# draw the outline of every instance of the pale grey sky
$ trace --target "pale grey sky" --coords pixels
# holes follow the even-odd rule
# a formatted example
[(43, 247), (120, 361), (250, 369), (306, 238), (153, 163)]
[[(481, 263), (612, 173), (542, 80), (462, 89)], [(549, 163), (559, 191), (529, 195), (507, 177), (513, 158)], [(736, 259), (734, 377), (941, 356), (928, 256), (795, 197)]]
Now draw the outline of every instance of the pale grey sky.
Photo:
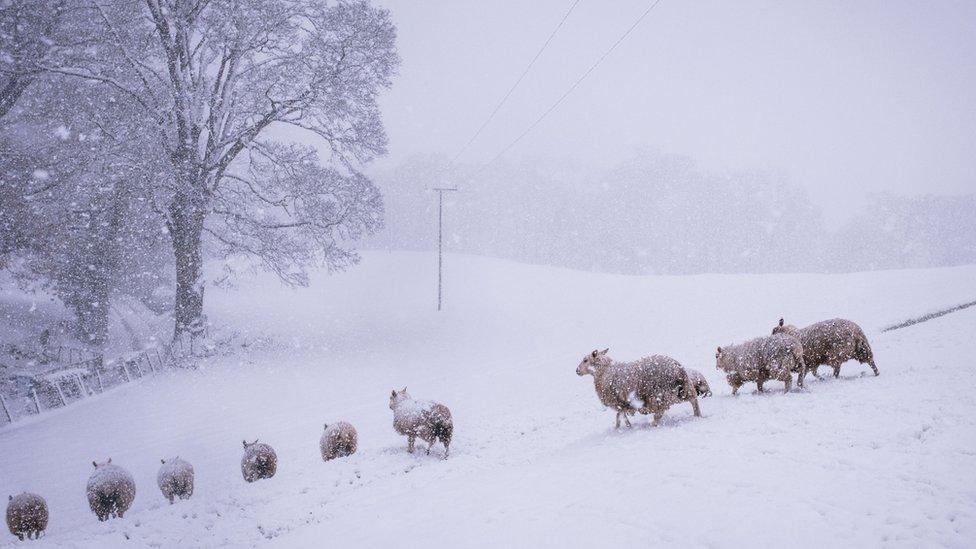
[[(527, 155), (565, 156), (596, 165), (609, 165), (642, 150), (689, 155), (707, 170), (759, 169), (777, 172), (806, 187), (815, 201), (828, 207), (828, 221), (851, 215), (866, 192), (891, 190), (908, 193), (960, 193), (976, 191), (976, 1), (925, 1), (739, 2), (663, 0), (631, 35), (554, 113), (505, 157), (515, 159)], [(383, 98), (383, 112), (390, 138), (390, 154), (378, 167), (392, 166), (413, 153), (439, 153), (452, 157), (480, 125), (574, 0), (493, 1), (441, 0), (381, 0), (394, 13), (403, 65), (392, 89)], [(645, 0), (582, 0), (518, 90), (460, 161), (474, 164), (489, 160), (564, 92), (651, 3)]]

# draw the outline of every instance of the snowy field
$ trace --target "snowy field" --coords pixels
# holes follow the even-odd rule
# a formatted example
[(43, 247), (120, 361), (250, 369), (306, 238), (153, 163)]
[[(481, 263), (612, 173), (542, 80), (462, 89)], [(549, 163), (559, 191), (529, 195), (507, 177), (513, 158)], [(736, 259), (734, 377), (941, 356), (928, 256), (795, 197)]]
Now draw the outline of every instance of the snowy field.
[[(286, 290), (266, 274), (246, 278), (236, 290), (207, 289), (209, 317), (248, 348), (208, 361), (197, 371), (173, 372), (116, 390), (67, 409), (0, 429), (0, 494), (34, 491), (47, 498), (52, 516), (46, 538), (33, 545), (73, 547), (187, 547), (273, 544), (284, 547), (608, 546), (847, 546), (972, 547), (976, 538), (976, 362), (976, 307), (896, 331), (880, 333), (884, 326), (976, 298), (976, 267), (831, 275), (710, 275), (675, 277), (631, 277), (587, 273), (467, 256), (447, 256), (445, 312), (433, 312), (436, 259), (431, 254), (370, 252), (359, 266), (337, 276), (315, 275), (310, 289)], [(853, 362), (844, 366), (840, 379), (808, 380), (807, 389), (783, 396), (779, 382), (760, 396), (750, 384), (735, 398), (714, 364), (715, 347), (768, 333), (780, 316), (797, 325), (839, 316), (861, 323), (873, 345), (881, 377)], [(633, 429), (613, 430), (613, 413), (600, 407), (590, 377), (576, 377), (575, 368), (586, 351), (609, 346), (614, 359), (630, 359), (653, 353), (667, 354), (706, 375), (716, 395), (701, 401), (704, 418), (693, 418), (688, 404), (674, 406), (657, 429), (640, 416)], [(455, 436), (451, 458), (409, 454), (391, 426), (389, 390), (406, 386), (414, 396), (445, 402), (454, 414)], [(85, 488), (92, 461), (108, 459), (132, 471), (139, 489), (132, 509), (124, 519), (98, 523), (87, 507)], [(190, 500), (168, 505), (154, 484), (160, 459), (179, 455), (196, 467), (196, 495)], [(317, 447), (323, 421), (348, 420), (359, 430), (359, 453), (349, 458), (323, 464)], [(244, 437), (273, 444), (280, 458), (277, 477), (248, 485), (242, 480), (239, 465)], [(2, 544), (21, 544), (7, 535)]]

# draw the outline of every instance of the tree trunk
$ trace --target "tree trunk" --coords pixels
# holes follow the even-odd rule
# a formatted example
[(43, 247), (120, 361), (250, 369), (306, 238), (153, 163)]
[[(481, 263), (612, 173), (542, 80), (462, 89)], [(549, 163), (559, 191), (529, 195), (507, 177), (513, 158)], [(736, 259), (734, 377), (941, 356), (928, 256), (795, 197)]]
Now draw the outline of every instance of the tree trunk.
[(204, 286), (202, 270), (202, 238), (203, 224), (205, 217), (204, 210), (187, 197), (177, 197), (170, 206), (170, 229), (175, 257), (176, 280), (174, 340), (187, 333), (193, 338), (203, 333), (205, 326), (203, 314), (203, 300)]

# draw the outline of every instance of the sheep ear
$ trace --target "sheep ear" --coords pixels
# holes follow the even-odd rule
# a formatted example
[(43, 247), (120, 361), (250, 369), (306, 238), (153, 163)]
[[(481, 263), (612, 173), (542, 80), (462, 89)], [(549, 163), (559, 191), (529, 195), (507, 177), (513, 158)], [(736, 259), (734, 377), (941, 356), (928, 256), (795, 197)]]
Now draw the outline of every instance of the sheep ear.
[(397, 392), (394, 388), (391, 393), (391, 397), (395, 397), (397, 394)]
[(246, 448), (247, 446), (247, 444), (246, 439), (244, 440), (242, 440), (243, 447)]
[(328, 429), (328, 425), (326, 422), (324, 425), (324, 429)]
[(784, 318), (780, 318), (779, 321), (779, 326), (783, 326), (784, 324)]
[(12, 500), (13, 498), (13, 496), (12, 495), (8, 495), (8, 500)]
[(165, 462), (166, 464), (165, 459), (160, 459), (161, 464), (165, 464)]
[(607, 348), (600, 352), (602, 353), (599, 354), (606, 355), (608, 353), (609, 349), (610, 348)]
[(594, 349), (591, 354), (592, 357), (597, 357), (599, 353), (598, 350)]
[(107, 461), (108, 464), (111, 464), (112, 462), (112, 458), (110, 457)]
[(96, 461), (92, 461), (92, 463), (93, 467), (97, 468), (98, 465)]
[(717, 351), (720, 355), (722, 353), (722, 349), (719, 345), (719, 347), (717, 347)]
[(402, 390), (402, 393), (406, 393), (407, 391), (407, 386), (404, 386)]

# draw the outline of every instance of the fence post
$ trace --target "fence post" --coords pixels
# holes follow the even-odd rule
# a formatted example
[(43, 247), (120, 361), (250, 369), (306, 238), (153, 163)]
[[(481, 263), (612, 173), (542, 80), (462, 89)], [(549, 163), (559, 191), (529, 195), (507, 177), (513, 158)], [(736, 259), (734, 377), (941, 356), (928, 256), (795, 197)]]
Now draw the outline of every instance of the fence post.
[(101, 361), (95, 361), (93, 364), (93, 368), (95, 373), (96, 379), (98, 382), (99, 392), (103, 392), (104, 388), (101, 376), (99, 367)]
[(31, 390), (31, 397), (37, 411), (37, 415), (41, 413), (41, 409), (39, 404), (39, 400), (37, 396), (36, 389), (37, 388), (32, 387)]
[(149, 365), (151, 372), (154, 376), (156, 373), (156, 371), (151, 359), (150, 355), (146, 352), (144, 351), (145, 354), (143, 355), (146, 361)]
[(85, 383), (81, 374), (76, 374), (75, 377), (78, 383), (80, 390), (80, 394), (83, 396), (91, 396), (92, 392)]
[(3, 411), (6, 417), (7, 417), (8, 423), (12, 423), (13, 419), (11, 414), (3, 397), (0, 393), (0, 407)]
[(61, 402), (62, 407), (66, 406), (66, 400), (62, 390), (61, 385), (62, 381), (58, 379), (54, 384)]
[(130, 376), (126, 365), (126, 361), (123, 356), (119, 358), (119, 359), (121, 363), (121, 368), (125, 382), (130, 382)]

